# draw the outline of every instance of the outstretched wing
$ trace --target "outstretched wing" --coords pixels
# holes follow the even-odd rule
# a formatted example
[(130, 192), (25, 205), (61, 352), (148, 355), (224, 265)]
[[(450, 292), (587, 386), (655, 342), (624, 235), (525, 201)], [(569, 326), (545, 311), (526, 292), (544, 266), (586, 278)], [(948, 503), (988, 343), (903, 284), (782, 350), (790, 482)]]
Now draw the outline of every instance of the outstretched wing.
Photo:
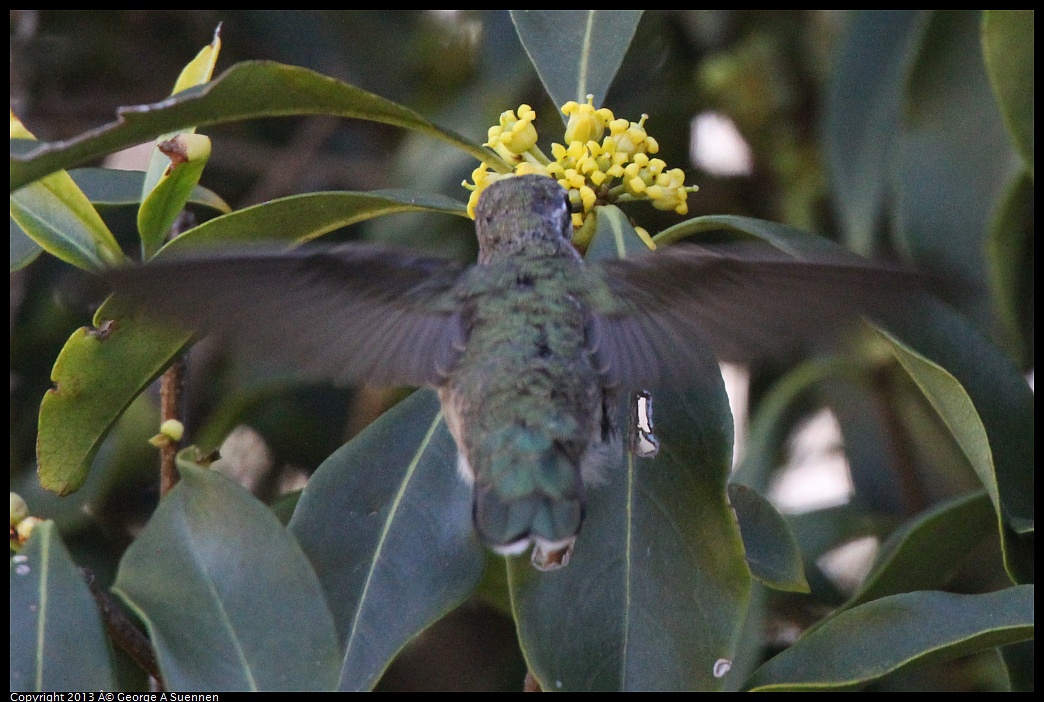
[(170, 320), (199, 331), (217, 333), (241, 349), (292, 365), (312, 377), (375, 385), (435, 385), (455, 366), (466, 339), (453, 289), (466, 267), (455, 262), (412, 255), (402, 251), (374, 246), (350, 244), (336, 247), (282, 251), (252, 250), (157, 261), (141, 267), (115, 269), (105, 275), (119, 296), (126, 297), (160, 320)]
[(593, 353), (608, 381), (635, 387), (685, 383), (689, 371), (698, 360), (696, 344), (707, 343), (722, 361), (747, 362), (798, 347), (860, 314), (872, 315), (898, 303), (904, 291), (919, 283), (916, 275), (866, 262), (852, 255), (836, 259), (801, 260), (754, 241), (707, 246), (682, 244), (637, 257), (593, 263), (589, 268), (599, 282), (587, 296), (593, 311), (590, 333)]

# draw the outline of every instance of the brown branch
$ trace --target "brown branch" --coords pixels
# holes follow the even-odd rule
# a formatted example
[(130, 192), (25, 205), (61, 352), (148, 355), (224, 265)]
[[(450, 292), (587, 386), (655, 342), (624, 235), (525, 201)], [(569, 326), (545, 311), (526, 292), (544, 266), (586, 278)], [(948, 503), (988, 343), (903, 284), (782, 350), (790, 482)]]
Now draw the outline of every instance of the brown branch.
[(81, 572), (98, 607), (104, 624), (111, 640), (125, 652), (140, 667), (163, 687), (164, 685), (156, 657), (150, 641), (133, 623), (108, 593), (101, 589), (93, 572), (87, 568), (80, 568)]
[[(185, 368), (184, 358), (178, 358), (165, 372), (161, 378), (160, 394), (161, 400), (161, 423), (171, 419), (180, 420), (181, 397)], [(170, 439), (160, 444), (160, 493), (161, 497), (165, 495), (172, 489), (179, 479), (179, 475), (176, 464), (176, 456), (179, 448), (180, 442)]]

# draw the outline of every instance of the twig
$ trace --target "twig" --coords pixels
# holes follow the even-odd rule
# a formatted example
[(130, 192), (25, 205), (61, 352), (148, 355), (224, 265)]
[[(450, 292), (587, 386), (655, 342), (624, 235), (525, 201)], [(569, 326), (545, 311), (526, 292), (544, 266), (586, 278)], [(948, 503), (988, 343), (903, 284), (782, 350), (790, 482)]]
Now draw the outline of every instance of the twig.
[[(160, 394), (161, 402), (161, 423), (171, 419), (179, 419), (185, 364), (183, 358), (179, 358), (166, 370), (161, 378)], [(172, 489), (179, 479), (179, 475), (176, 465), (176, 457), (180, 443), (171, 439), (160, 446), (160, 493), (161, 497), (165, 495)]]
[(93, 572), (87, 568), (80, 568), (90, 591), (98, 606), (103, 622), (112, 641), (118, 646), (140, 667), (160, 684), (160, 688), (165, 687), (162, 678), (151, 642), (129, 619), (108, 593), (101, 589)]

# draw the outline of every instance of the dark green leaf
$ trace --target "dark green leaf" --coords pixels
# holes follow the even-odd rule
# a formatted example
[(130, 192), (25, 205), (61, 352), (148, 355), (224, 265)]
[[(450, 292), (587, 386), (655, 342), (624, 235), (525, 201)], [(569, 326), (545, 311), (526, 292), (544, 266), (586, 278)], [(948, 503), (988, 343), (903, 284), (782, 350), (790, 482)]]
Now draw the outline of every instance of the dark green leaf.
[(1033, 692), (1035, 688), (1035, 644), (1033, 640), (1009, 645), (1000, 648), (1002, 659), (1007, 670), (1011, 691), (1020, 692)]
[(116, 684), (106, 634), (94, 600), (83, 577), (62, 542), (53, 521), (46, 521), (37, 525), (21, 553), (12, 556), (10, 566), (11, 691), (42, 692), (114, 689)]
[[(985, 340), (967, 321), (929, 294), (917, 292), (904, 295), (903, 304), (882, 313), (877, 321), (891, 334), (941, 369), (959, 383), (977, 414), (988, 441), (985, 451), (992, 456), (1002, 516), (1007, 527), (1023, 534), (1033, 527), (1033, 395), (1028, 385), (1008, 358)], [(695, 234), (721, 230), (758, 238), (796, 256), (824, 254), (839, 259), (847, 253), (835, 244), (787, 226), (755, 219), (731, 216), (708, 216), (692, 219), (665, 230), (654, 238), (661, 245)], [(1024, 539), (1006, 539), (1006, 566), (1021, 583), (1032, 577), (1032, 537)], [(983, 450), (971, 444), (969, 450)]]
[(591, 261), (602, 259), (622, 258), (646, 253), (650, 250), (648, 246), (639, 236), (629, 222), (627, 217), (617, 206), (595, 207), (595, 230), (587, 249), (586, 258)]
[(982, 46), (988, 73), (1009, 133), (1031, 175), (1034, 171), (1034, 11), (1030, 9), (1017, 10), (986, 10), (983, 15), (982, 32)]
[(249, 243), (294, 244), (306, 242), (336, 229), (379, 216), (403, 212), (438, 212), (466, 217), (466, 206), (461, 202), (441, 195), (401, 190), (380, 190), (369, 192), (337, 192), (311, 193), (286, 197), (251, 206), (210, 220), (185, 232), (164, 246), (160, 255), (168, 255), (173, 252), (185, 252), (211, 246), (232, 247)]
[(986, 253), (991, 286), (1005, 334), (1006, 345), (1023, 368), (1033, 367), (1033, 359), (1028, 357), (1033, 341), (1034, 301), (1033, 285), (1034, 273), (1034, 180), (1031, 174), (1024, 172), (1013, 180), (997, 207), (992, 220), (986, 246)]
[[(1002, 490), (987, 430), (967, 391), (952, 374), (891, 336), (883, 334), (892, 345), (893, 352), (900, 363), (915, 381), (955, 438), (986, 490), (1001, 520), (1017, 532), (1025, 533), (1033, 531), (1032, 471), (1031, 466), (1020, 466), (1013, 472), (1008, 474)], [(1013, 578), (1020, 580), (1020, 565), (1014, 560), (1020, 558), (1012, 551), (1016, 544), (1009, 544), (1009, 539), (1002, 528), (1006, 565)], [(1008, 420), (1018, 431), (1020, 421), (1032, 420), (1032, 407), (1023, 410), (1024, 417), (1012, 417)], [(1028, 494), (1013, 493), (1012, 488), (1030, 490)], [(1026, 449), (1032, 451), (1032, 436)]]
[(848, 245), (861, 254), (873, 255), (882, 244), (878, 237), (888, 196), (888, 178), (900, 121), (904, 83), (929, 15), (927, 11), (893, 10), (865, 10), (852, 13), (839, 49), (827, 93), (823, 141), (833, 187), (832, 192)]
[(842, 613), (807, 635), (759, 668), (747, 683), (754, 690), (819, 690), (857, 687), (911, 663), (928, 660), (948, 659), (1033, 637), (1033, 585), (1023, 585), (987, 594), (961, 595), (931, 591), (894, 595), (868, 603)]
[[(144, 171), (132, 171), (102, 168), (84, 168), (69, 170), (69, 174), (95, 207), (138, 205), (141, 201), (141, 193), (144, 176)], [(189, 195), (188, 203), (205, 206), (223, 213), (231, 212), (231, 207), (215, 193), (206, 188), (197, 185)]]
[(729, 482), (762, 491), (767, 488), (771, 473), (777, 466), (778, 449), (787, 439), (792, 426), (789, 416), (794, 404), (825, 379), (839, 374), (853, 372), (853, 363), (843, 359), (809, 361), (795, 368), (778, 381), (760, 401), (756, 412), (751, 419), (743, 458)]
[(594, 105), (600, 108), (633, 37), (643, 10), (511, 10), (511, 16), (521, 40), (554, 104), (559, 107), (572, 100), (585, 104), (588, 95), (594, 95)]
[(10, 271), (13, 272), (24, 267), (37, 258), (42, 251), (41, 247), (26, 234), (13, 218), (10, 218)]
[(966, 496), (962, 496), (936, 506), (896, 530), (880, 548), (874, 566), (859, 589), (844, 607), (848, 608), (889, 595), (944, 587), (962, 564), (964, 558), (995, 528), (996, 514), (987, 495), (981, 492)]
[(607, 484), (592, 489), (588, 494), (587, 517), (568, 568), (546, 573), (535, 571), (527, 559), (511, 559), (509, 574), (520, 642), (532, 672), (546, 690), (716, 690), (725, 683), (720, 676), (734, 655), (735, 637), (743, 621), (750, 580), (736, 524), (724, 494), (731, 446), (729, 407), (716, 362), (708, 355), (706, 366), (692, 370), (705, 376), (703, 387), (688, 396), (666, 391), (654, 393), (656, 430), (662, 446), (655, 460), (638, 459), (628, 454), (619, 467), (612, 467)]
[(829, 551), (847, 542), (867, 536), (883, 538), (895, 527), (895, 519), (867, 514), (863, 508), (852, 503), (824, 508), (787, 516), (787, 520), (806, 558), (813, 561)]
[(751, 488), (737, 484), (730, 484), (728, 488), (729, 499), (738, 519), (744, 546), (746, 560), (753, 576), (769, 587), (778, 590), (808, 593), (810, 588), (805, 578), (801, 553), (796, 540), (785, 519), (767, 499)]
[[(661, 447), (655, 459), (638, 459), (629, 453), (608, 472), (607, 483), (589, 490), (585, 522), (568, 567), (550, 572), (537, 572), (524, 557), (509, 560), (509, 576), (520, 642), (531, 670), (545, 690), (721, 689), (745, 612), (750, 582), (739, 533), (724, 490), (731, 462), (732, 422), (718, 363), (707, 351), (701, 365), (692, 370), (700, 379), (691, 395), (654, 389), (654, 428)], [(623, 241), (647, 248), (628, 225), (620, 233)], [(613, 208), (599, 209), (599, 227), (627, 224), (602, 215)], [(632, 247), (625, 244), (620, 252), (612, 245), (612, 255), (622, 255)]]
[(244, 690), (330, 690), (336, 683), (339, 658), (335, 628), (319, 581), (297, 543), (272, 512), (251, 495), (216, 472), (179, 460), (182, 480), (162, 501), (149, 523), (125, 553), (113, 590), (146, 622), (167, 687), (171, 690), (213, 691)]
[(12, 155), (11, 164), (11, 187), (13, 191), (55, 170), (79, 165), (89, 160), (185, 127), (210, 125), (254, 118), (314, 114), (325, 114), (375, 121), (418, 131), (442, 140), (473, 155), (477, 159), (508, 169), (492, 152), (454, 133), (436, 126), (412, 110), (351, 85), (303, 68), (259, 61), (236, 64), (210, 83), (184, 92), (156, 104), (121, 108), (116, 121), (65, 142), (42, 143), (27, 154)]
[[(989, 289), (984, 243), (995, 204), (1022, 165), (1011, 146), (988, 79), (980, 46), (980, 13), (963, 10), (940, 10), (932, 12), (906, 91), (903, 120), (890, 185), (895, 194), (892, 216), (898, 246), (916, 267), (982, 290)], [(992, 329), (993, 308), (987, 297), (976, 294), (962, 297), (960, 308), (981, 328)]]
[(345, 652), (338, 689), (365, 690), (372, 688), (395, 655), (419, 632), (463, 601), (474, 590), (483, 572), (486, 553), (474, 534), (471, 518), (471, 490), (456, 474), (456, 448), (439, 411), (438, 399), (432, 391), (416, 392), (327, 459), (314, 474), (302, 494), (290, 526), (318, 572)]

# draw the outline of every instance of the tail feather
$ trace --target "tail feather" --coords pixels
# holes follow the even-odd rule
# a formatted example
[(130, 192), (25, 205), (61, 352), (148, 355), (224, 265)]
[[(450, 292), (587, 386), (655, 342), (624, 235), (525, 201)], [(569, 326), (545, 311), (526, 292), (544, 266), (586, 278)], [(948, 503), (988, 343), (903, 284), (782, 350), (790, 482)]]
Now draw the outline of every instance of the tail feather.
[(474, 522), (480, 538), (488, 545), (503, 552), (518, 552), (534, 540), (546, 543), (570, 542), (578, 532), (583, 519), (583, 488), (578, 468), (561, 449), (549, 440), (534, 436), (529, 430), (517, 428), (501, 440), (493, 453), (489, 470), (479, 474), (474, 487)]

